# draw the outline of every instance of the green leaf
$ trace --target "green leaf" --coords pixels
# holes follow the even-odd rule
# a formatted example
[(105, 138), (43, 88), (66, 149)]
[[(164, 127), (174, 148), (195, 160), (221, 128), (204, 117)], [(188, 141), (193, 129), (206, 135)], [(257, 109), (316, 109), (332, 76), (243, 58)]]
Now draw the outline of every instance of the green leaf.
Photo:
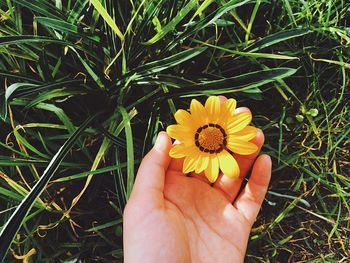
[(52, 28), (59, 31), (64, 33), (68, 33), (74, 35), (78, 37), (86, 37), (91, 40), (92, 40), (99, 43), (100, 39), (98, 36), (88, 36), (82, 32), (82, 30), (76, 25), (60, 20), (52, 18), (42, 17), (36, 17), (36, 20), (43, 25), (47, 27)]
[(308, 110), (306, 113), (307, 115), (311, 115), (312, 117), (316, 117), (319, 113), (318, 109), (313, 108), (313, 109)]
[(170, 97), (183, 96), (192, 96), (216, 94), (223, 94), (237, 92), (249, 92), (249, 90), (254, 89), (261, 86), (292, 75), (296, 73), (297, 69), (289, 68), (275, 68), (266, 70), (262, 70), (248, 73), (236, 76), (230, 78), (226, 78), (217, 80), (207, 81), (203, 81), (197, 84), (177, 89), (173, 89), (167, 94), (162, 97), (162, 99)]
[(86, 230), (86, 232), (96, 232), (104, 229), (107, 228), (121, 224), (123, 220), (122, 218), (118, 218), (120, 219), (115, 219), (112, 221), (107, 223), (101, 224), (103, 225), (98, 225)]
[(284, 41), (302, 36), (303, 36), (312, 32), (308, 29), (304, 28), (297, 28), (299, 29), (295, 29), (285, 30), (269, 35), (256, 42), (250, 46), (243, 50), (246, 52), (254, 52), (270, 46)]
[(78, 19), (82, 12), (85, 8), (87, 9), (87, 5), (89, 2), (89, 0), (76, 0), (73, 8), (70, 10), (69, 15), (67, 19), (68, 22), (74, 22)]
[(190, 0), (177, 14), (176, 16), (155, 35), (144, 44), (149, 45), (151, 45), (157, 42), (170, 32), (174, 31), (177, 24), (181, 22), (186, 15), (197, 5), (198, 0)]
[(24, 87), (34, 87), (38, 86), (37, 84), (23, 83), (15, 83), (11, 85), (6, 89), (5, 93), (0, 96), (0, 118), (4, 120), (5, 121), (7, 117), (7, 113), (8, 101), (11, 95), (18, 89)]
[(134, 82), (134, 84), (143, 85), (159, 85), (163, 84), (171, 87), (178, 88), (195, 84), (195, 82), (187, 79), (176, 76), (161, 74), (157, 74), (157, 76), (156, 77), (150, 76), (141, 78), (138, 80)]
[(200, 48), (195, 48), (186, 50), (178, 53), (169, 57), (155, 61), (150, 62), (144, 65), (140, 66), (135, 69), (130, 71), (125, 77), (127, 76), (131, 76), (135, 80), (139, 79), (142, 77), (148, 76), (162, 71), (169, 68), (174, 67), (197, 56), (203, 52), (207, 49), (206, 47), (202, 47)]
[(317, 59), (312, 57), (313, 60), (315, 61), (319, 61), (328, 63), (338, 65), (345, 68), (350, 69), (350, 63), (347, 63), (342, 61), (338, 61), (326, 59)]
[(33, 86), (29, 86), (25, 88), (21, 89), (16, 92), (16, 95), (13, 95), (14, 97), (19, 98), (26, 97), (32, 95), (36, 95), (42, 92), (47, 92), (54, 89), (67, 86), (72, 87), (82, 84), (85, 82), (83, 79), (72, 79), (68, 80), (58, 81), (55, 82), (38, 85)]
[(93, 5), (98, 12), (103, 18), (105, 21), (113, 30), (123, 43), (124, 39), (124, 35), (123, 34), (118, 27), (115, 22), (111, 17), (106, 10), (102, 5), (99, 0), (91, 0), (92, 5)]
[(76, 54), (80, 61), (83, 65), (92, 78), (101, 89), (105, 89), (104, 85), (100, 78), (98, 74), (96, 74), (92, 66), (82, 58), (80, 54), (74, 49), (76, 48), (70, 47), (72, 51)]
[(304, 120), (304, 116), (299, 114), (295, 116), (298, 122), (302, 122)]
[(292, 8), (289, 2), (289, 0), (283, 0), (285, 7), (288, 13), (288, 15), (291, 21), (296, 27), (297, 23), (294, 16)]
[(253, 10), (248, 24), (247, 27), (245, 39), (246, 43), (248, 43), (250, 36), (251, 31), (256, 15), (259, 9), (260, 3), (261, 5), (261, 0), (256, 0), (256, 2)]
[[(29, 166), (33, 164), (37, 164), (42, 165), (47, 164), (47, 161), (43, 160), (31, 159), (10, 158), (6, 158), (2, 157), (0, 159), (0, 165), (1, 167), (10, 166)], [(2, 144), (1, 144), (0, 145), (4, 147), (6, 146)], [(12, 150), (14, 149), (9, 149)]]
[(29, 35), (22, 35), (18, 36), (16, 35), (14, 36), (0, 36), (0, 47), (2, 46), (15, 45), (24, 44), (31, 45), (29, 44), (39, 43), (41, 47), (44, 44), (58, 44), (66, 47), (67, 46), (74, 48), (78, 50), (82, 50), (83, 52), (88, 54), (98, 60), (99, 60), (99, 56), (90, 52), (80, 45), (76, 45), (70, 42), (63, 40), (56, 39), (48, 37), (37, 36)]
[[(7, 199), (5, 200), (10, 199), (16, 202), (20, 202), (23, 198), (24, 197), (20, 195), (2, 187), (0, 187), (0, 195), (6, 198)], [(44, 207), (40, 202), (37, 201), (34, 203), (34, 207), (39, 208), (45, 209), (45, 205)]]
[[(28, 190), (24, 187), (13, 180), (9, 177), (5, 175), (0, 172), (0, 178), (7, 182), (7, 184), (21, 196), (23, 197), (18, 200), (21, 201), (24, 196), (28, 194)], [(38, 206), (37, 207), (49, 210), (52, 210), (39, 198), (35, 201), (34, 205)], [(16, 194), (12, 195), (15, 196), (16, 196)]]
[(28, 109), (42, 102), (56, 98), (63, 97), (70, 97), (70, 96), (79, 94), (81, 95), (86, 94), (86, 90), (79, 88), (76, 87), (75, 89), (70, 89), (64, 88), (51, 90), (43, 93), (39, 95), (33, 100), (28, 104), (25, 107), (25, 109)]
[(31, 190), (27, 196), (25, 197), (2, 229), (0, 233), (0, 262), (3, 261), (12, 242), (15, 236), (33, 205), (35, 201), (41, 194), (45, 189), (47, 185), (50, 180), (55, 174), (60, 164), (76, 142), (79, 137), (90, 123), (95, 120), (99, 113), (92, 116), (86, 120), (62, 146), (55, 155), (52, 159), (42, 175), (39, 180)]
[(127, 147), (127, 198), (129, 198), (131, 193), (133, 184), (134, 184), (134, 176), (135, 178), (134, 171), (134, 164), (135, 166), (134, 154), (133, 139), (131, 125), (130, 121), (130, 117), (125, 108), (120, 106), (118, 109), (119, 110), (121, 114), (123, 119), (124, 129), (126, 137)]
[(54, 39), (53, 38), (29, 35), (21, 35), (19, 36), (1, 36), (0, 39), (0, 46), (13, 45), (23, 44), (38, 43), (53, 43), (66, 45), (70, 45), (74, 45), (70, 43), (62, 40)]
[[(55, 114), (58, 118), (64, 125), (71, 135), (72, 134), (73, 134), (76, 129), (72, 122), (65, 112), (60, 108), (55, 105), (42, 102), (36, 105), (35, 104), (35, 108), (51, 112)], [(16, 99), (10, 104), (20, 106), (24, 106), (28, 105), (31, 101), (24, 99)], [(88, 150), (84, 146), (83, 142), (79, 139), (78, 138), (78, 143), (82, 150), (91, 161), (91, 156)], [(72, 79), (69, 83), (74, 83)], [(59, 82), (55, 84), (61, 83), (62, 84), (64, 82)]]
[(207, 7), (208, 9), (208, 5), (209, 6), (214, 2), (216, 1), (214, 0), (207, 0), (203, 1), (203, 2), (196, 11), (194, 15), (192, 17), (190, 21), (193, 21), (194, 18), (199, 15), (203, 15), (202, 14)]
[(204, 17), (198, 22), (196, 23), (192, 26), (189, 25), (184, 32), (179, 35), (175, 40), (171, 41), (167, 47), (168, 51), (174, 48), (180, 41), (180, 43), (190, 36), (195, 34), (199, 31), (213, 24), (226, 13), (236, 8), (251, 2), (251, 0), (232, 0), (220, 7), (210, 14)]
[(12, 73), (8, 71), (0, 70), (0, 76), (1, 76), (12, 79), (19, 80), (25, 80), (35, 84), (42, 84), (42, 81), (28, 77), (28, 76), (16, 73)]
[(94, 175), (99, 174), (105, 174), (106, 172), (110, 172), (115, 170), (119, 168), (123, 168), (127, 167), (127, 163), (121, 163), (121, 164), (105, 167), (98, 169), (80, 173), (56, 179), (56, 180), (50, 182), (54, 183), (52, 182), (56, 183), (69, 181), (81, 179), (85, 178), (92, 174)]
[(18, 130), (22, 127), (18, 126), (13, 130), (14, 134), (14, 135), (17, 141), (23, 145), (32, 152), (43, 158), (44, 160), (49, 159), (49, 156), (40, 152), (40, 151), (36, 149), (33, 145), (28, 142), (28, 140), (23, 137), (18, 131)]
[[(60, 81), (52, 83), (42, 85), (27, 83), (15, 83), (9, 86), (6, 90), (5, 94), (2, 96), (0, 96), (0, 118), (4, 120), (7, 118), (7, 106), (10, 100), (10, 97), (13, 97), (14, 92), (16, 92), (16, 98), (18, 98), (32, 94), (38, 94), (39, 92), (58, 87), (75, 84), (83, 83), (85, 80), (74, 79), (72, 80)], [(26, 105), (26, 109), (48, 99), (66, 95), (82, 94), (85, 92), (81, 89), (72, 90), (63, 90), (62, 91), (56, 90), (49, 91), (40, 95), (35, 99)]]
[(240, 58), (240, 56), (255, 58), (275, 59), (290, 60), (298, 59), (298, 57), (289, 56), (280, 54), (263, 53), (251, 52), (246, 52), (235, 50), (228, 49), (223, 47), (219, 46), (212, 45), (205, 42), (200, 41), (196, 40), (193, 39), (192, 41), (199, 44), (214, 48), (220, 50), (224, 51), (231, 54), (238, 55), (234, 58)]
[(31, 10), (36, 13), (43, 15), (47, 17), (62, 19), (64, 19), (64, 16), (60, 10), (53, 5), (52, 5), (50, 1), (30, 0), (31, 1), (25, 0), (13, 0), (13, 2), (18, 4)]

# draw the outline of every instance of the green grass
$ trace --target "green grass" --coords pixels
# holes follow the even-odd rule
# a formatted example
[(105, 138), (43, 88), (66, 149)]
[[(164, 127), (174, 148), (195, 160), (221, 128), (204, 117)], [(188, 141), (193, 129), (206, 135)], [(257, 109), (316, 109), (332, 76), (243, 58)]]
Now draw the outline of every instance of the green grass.
[(29, 258), (29, 262), (60, 262), (80, 258), (88, 261), (109, 262), (122, 261), (122, 212), (133, 185), (135, 171), (142, 157), (151, 147), (157, 133), (174, 121), (172, 115), (176, 108), (186, 108), (193, 96), (203, 100), (208, 94), (224, 94), (237, 99), (240, 106), (249, 106), (254, 114), (254, 124), (265, 131), (266, 143), (262, 151), (273, 156), (274, 168), (270, 190), (252, 232), (246, 258), (246, 262), (350, 262), (350, 155), (349, 151), (350, 137), (349, 77), (350, 59), (349, 3), (343, 0), (329, 1), (307, 1), (285, 0), (281, 1), (195, 0), (178, 1), (162, 0), (97, 1), (79, 0), (0, 0), (0, 226), (3, 231), (0, 243), (0, 257), (12, 242), (4, 262), (17, 262), (15, 258), (34, 249), (36, 253)]

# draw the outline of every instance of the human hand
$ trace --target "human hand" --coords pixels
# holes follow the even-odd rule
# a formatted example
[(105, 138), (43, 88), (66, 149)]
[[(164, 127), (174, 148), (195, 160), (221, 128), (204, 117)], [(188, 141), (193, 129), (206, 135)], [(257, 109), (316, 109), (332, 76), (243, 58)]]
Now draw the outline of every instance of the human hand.
[[(169, 154), (171, 146), (171, 140), (165, 132), (160, 133), (152, 150), (146, 155), (141, 164), (138, 173), (130, 199), (124, 211), (124, 262), (243, 262), (250, 232), (265, 196), (271, 175), (271, 159), (266, 154), (256, 158), (264, 142), (264, 134), (260, 129), (252, 142), (256, 144), (259, 149), (256, 153), (247, 156), (235, 155), (240, 168), (240, 176), (236, 179), (232, 179), (222, 174), (212, 186), (203, 174), (193, 174), (189, 177), (182, 173), (182, 161), (178, 159), (170, 159)], [(243, 180), (253, 165), (252, 173), (249, 180), (243, 191), (237, 196)], [(250, 111), (246, 108), (238, 108), (235, 112)]]

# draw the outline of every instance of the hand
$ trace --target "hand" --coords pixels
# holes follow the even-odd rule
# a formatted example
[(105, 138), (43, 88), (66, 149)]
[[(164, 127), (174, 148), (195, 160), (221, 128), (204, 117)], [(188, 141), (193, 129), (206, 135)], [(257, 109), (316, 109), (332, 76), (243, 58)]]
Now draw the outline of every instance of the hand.
[[(154, 147), (145, 157), (140, 166), (131, 196), (124, 212), (124, 261), (128, 263), (133, 262), (211, 262), (243, 262), (250, 232), (265, 196), (271, 175), (271, 160), (269, 156), (263, 155), (257, 158), (258, 152), (249, 156), (234, 155), (240, 167), (240, 177), (236, 179), (231, 179), (222, 174), (212, 187), (203, 174), (187, 176), (182, 173), (182, 160), (169, 158), (169, 151), (171, 147), (171, 140), (165, 132), (161, 132), (158, 136)], [(253, 164), (251, 176), (244, 190), (237, 196), (242, 182)], [(253, 141), (260, 149), (264, 141), (264, 135), (260, 129)], [(237, 111), (247, 111), (247, 108), (238, 108)]]

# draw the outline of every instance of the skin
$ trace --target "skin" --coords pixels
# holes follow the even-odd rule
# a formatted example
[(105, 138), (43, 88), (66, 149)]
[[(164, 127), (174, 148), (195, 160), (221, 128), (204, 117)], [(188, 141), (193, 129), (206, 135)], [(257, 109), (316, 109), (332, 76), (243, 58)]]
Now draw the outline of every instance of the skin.
[[(132, 193), (124, 212), (124, 259), (125, 263), (142, 262), (243, 262), (251, 229), (259, 211), (267, 190), (271, 175), (271, 158), (265, 154), (257, 157), (265, 137), (260, 129), (256, 137), (252, 141), (260, 147), (257, 153), (247, 156), (234, 155), (240, 167), (240, 177), (236, 179), (229, 178), (222, 174), (212, 186), (203, 174), (194, 174), (187, 176), (182, 173), (182, 160), (169, 158), (169, 151), (172, 145), (171, 140), (164, 131), (159, 134), (154, 147), (145, 157), (140, 166)], [(248, 172), (252, 167), (252, 172), (249, 180), (242, 192), (238, 195), (241, 184)], [(238, 108), (235, 112), (250, 111), (246, 108)]]

